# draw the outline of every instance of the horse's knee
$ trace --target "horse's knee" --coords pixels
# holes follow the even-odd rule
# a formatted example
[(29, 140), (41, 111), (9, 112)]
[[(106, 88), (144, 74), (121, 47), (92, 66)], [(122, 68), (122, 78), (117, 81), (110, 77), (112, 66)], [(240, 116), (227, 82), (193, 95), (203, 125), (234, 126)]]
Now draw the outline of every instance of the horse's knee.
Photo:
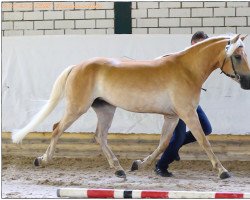
[(165, 151), (166, 149), (169, 145), (170, 141), (168, 140), (163, 141), (165, 142), (160, 143), (158, 147), (158, 151), (161, 152)]
[(210, 143), (205, 136), (203, 139), (202, 137), (201, 143), (203, 146), (203, 147), (207, 149), (207, 148), (211, 148), (211, 144)]
[(52, 138), (55, 138), (57, 136), (61, 136), (59, 135), (63, 132), (59, 131), (59, 130), (58, 126), (56, 126), (52, 133)]

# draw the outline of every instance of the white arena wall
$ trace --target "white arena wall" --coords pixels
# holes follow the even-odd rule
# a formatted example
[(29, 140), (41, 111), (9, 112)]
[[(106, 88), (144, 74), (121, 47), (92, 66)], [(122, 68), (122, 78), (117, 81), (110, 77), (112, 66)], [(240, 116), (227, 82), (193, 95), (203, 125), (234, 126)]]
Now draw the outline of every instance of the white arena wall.
[[(64, 68), (70, 65), (78, 63), (89, 58), (102, 56), (118, 58), (127, 57), (135, 59), (153, 59), (161, 55), (171, 53), (182, 50), (190, 45), (191, 34), (179, 35), (175, 34), (165, 35), (145, 35), (142, 34), (138, 35), (71, 35), (49, 36), (2, 37), (2, 131), (6, 132), (21, 128), (29, 122), (33, 115), (35, 115), (49, 96), (54, 81)], [(206, 113), (212, 125), (214, 133), (221, 134), (238, 134), (242, 135), (250, 133), (250, 91), (242, 90), (238, 84), (224, 75), (220, 74), (220, 70), (216, 70), (205, 83), (203, 87), (207, 89), (207, 93), (202, 90), (200, 104)], [(120, 109), (117, 109), (110, 132), (115, 133), (160, 133), (163, 122), (163, 117), (155, 114), (141, 114), (128, 112)], [(94, 112), (91, 108), (87, 113), (78, 119), (67, 131), (70, 132), (94, 132), (97, 120)], [(59, 120), (63, 113), (65, 107), (63, 101), (45, 121), (34, 130), (40, 132), (47, 132), (51, 131), (53, 124)], [(250, 55), (250, 37), (245, 40), (246, 50), (247, 54)]]

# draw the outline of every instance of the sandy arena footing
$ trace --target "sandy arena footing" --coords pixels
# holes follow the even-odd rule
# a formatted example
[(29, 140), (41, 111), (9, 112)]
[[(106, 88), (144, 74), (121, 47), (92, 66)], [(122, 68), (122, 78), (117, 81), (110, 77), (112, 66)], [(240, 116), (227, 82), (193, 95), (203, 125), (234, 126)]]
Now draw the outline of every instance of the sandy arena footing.
[(142, 171), (138, 171), (130, 172), (130, 167), (133, 160), (119, 159), (127, 174), (127, 180), (125, 181), (115, 176), (113, 170), (109, 168), (108, 161), (102, 156), (97, 156), (93, 159), (75, 158), (54, 158), (48, 166), (44, 167), (34, 167), (33, 162), (34, 158), (26, 157), (2, 156), (2, 198), (57, 198), (57, 189), (62, 188), (100, 188), (113, 189), (136, 190), (186, 191), (209, 192), (228, 192), (245, 193), (249, 192), (250, 184), (250, 162), (244, 161), (239, 161), (223, 162), (223, 164), (230, 172), (232, 177), (228, 179), (222, 180), (217, 177), (217, 172), (213, 170), (210, 161), (183, 161), (175, 162), (171, 165), (170, 170), (174, 175), (174, 177), (168, 178), (158, 176), (153, 172), (154, 167), (153, 165)]

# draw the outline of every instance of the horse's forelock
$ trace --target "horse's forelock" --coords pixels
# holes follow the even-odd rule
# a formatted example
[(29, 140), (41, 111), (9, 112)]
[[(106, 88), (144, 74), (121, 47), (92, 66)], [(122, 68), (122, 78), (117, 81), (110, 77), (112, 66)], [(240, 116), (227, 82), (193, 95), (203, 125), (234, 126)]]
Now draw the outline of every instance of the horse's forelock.
[(242, 40), (241, 39), (237, 40), (239, 41), (239, 47), (241, 47), (245, 48), (245, 46)]
[(228, 44), (226, 47), (226, 52), (228, 57), (232, 55), (237, 48), (242, 47), (244, 48), (245, 46), (242, 40), (239, 38), (236, 42), (232, 44)]

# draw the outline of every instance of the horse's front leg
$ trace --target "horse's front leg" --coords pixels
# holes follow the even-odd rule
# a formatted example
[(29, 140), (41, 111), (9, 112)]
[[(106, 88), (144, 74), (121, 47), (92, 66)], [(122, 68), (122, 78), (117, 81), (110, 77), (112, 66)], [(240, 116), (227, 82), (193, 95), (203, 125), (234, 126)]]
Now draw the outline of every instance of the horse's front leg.
[(165, 115), (164, 118), (164, 123), (162, 129), (160, 141), (158, 146), (154, 152), (142, 160), (137, 160), (133, 162), (131, 169), (131, 171), (138, 170), (143, 168), (147, 166), (152, 164), (152, 163), (167, 147), (173, 134), (173, 132), (177, 124), (179, 119), (177, 115), (173, 115), (169, 116), (170, 115)]
[(221, 179), (229, 178), (230, 176), (230, 175), (227, 170), (223, 167), (221, 163), (217, 157), (214, 153), (209, 142), (205, 136), (205, 135), (201, 126), (197, 113), (194, 109), (193, 109), (188, 112), (184, 112), (186, 113), (182, 118), (182, 119), (186, 124), (198, 142), (200, 146), (204, 149), (208, 156), (214, 168), (218, 170), (219, 174), (218, 174)]

